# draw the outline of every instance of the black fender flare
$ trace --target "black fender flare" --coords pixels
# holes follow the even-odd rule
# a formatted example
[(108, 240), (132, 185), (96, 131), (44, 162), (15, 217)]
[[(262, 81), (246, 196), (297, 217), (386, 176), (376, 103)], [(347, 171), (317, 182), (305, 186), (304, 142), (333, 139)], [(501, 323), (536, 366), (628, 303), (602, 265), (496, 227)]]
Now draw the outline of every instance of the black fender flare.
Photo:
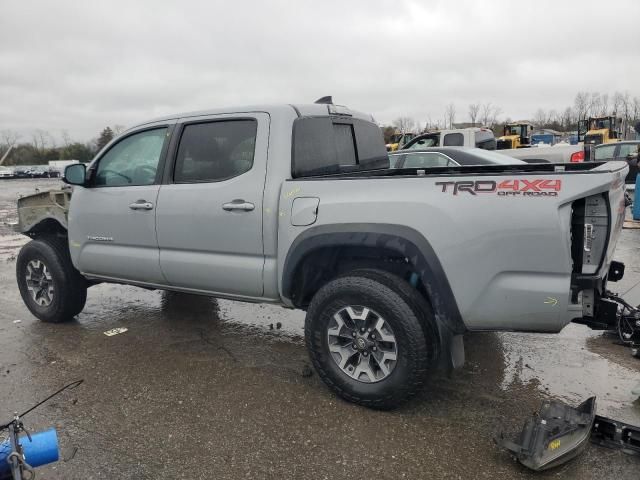
[(448, 328), (449, 334), (458, 335), (463, 334), (466, 329), (447, 277), (433, 248), (426, 238), (417, 231), (407, 226), (391, 224), (351, 223), (347, 224), (323, 225), (309, 228), (303, 232), (293, 241), (284, 263), (282, 282), (282, 293), (284, 298), (291, 299), (294, 286), (294, 276), (297, 269), (306, 256), (316, 250), (333, 246), (348, 246), (377, 247), (392, 250), (408, 259), (415, 269), (426, 289), (438, 323)]

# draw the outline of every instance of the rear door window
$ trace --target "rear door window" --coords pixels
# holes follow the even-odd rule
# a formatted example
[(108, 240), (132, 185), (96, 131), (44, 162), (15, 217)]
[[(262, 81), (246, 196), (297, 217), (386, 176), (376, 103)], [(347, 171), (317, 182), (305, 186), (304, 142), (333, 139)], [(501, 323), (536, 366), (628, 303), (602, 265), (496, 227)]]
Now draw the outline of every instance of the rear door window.
[(613, 144), (611, 145), (607, 145), (599, 146), (595, 148), (595, 161), (599, 161), (609, 160), (615, 157), (614, 156), (615, 150), (617, 145)]
[(619, 145), (619, 150), (617, 156), (617, 157), (622, 159), (626, 159), (627, 156), (631, 154), (636, 154), (639, 152), (640, 144), (623, 144)]
[(443, 143), (443, 146), (464, 146), (464, 137), (462, 133), (451, 133), (445, 135)]
[(185, 125), (179, 144), (174, 172), (174, 182), (181, 183), (215, 182), (226, 180), (242, 174), (250, 170), (253, 165), (257, 127), (257, 122), (252, 119), (242, 119), (210, 122)]

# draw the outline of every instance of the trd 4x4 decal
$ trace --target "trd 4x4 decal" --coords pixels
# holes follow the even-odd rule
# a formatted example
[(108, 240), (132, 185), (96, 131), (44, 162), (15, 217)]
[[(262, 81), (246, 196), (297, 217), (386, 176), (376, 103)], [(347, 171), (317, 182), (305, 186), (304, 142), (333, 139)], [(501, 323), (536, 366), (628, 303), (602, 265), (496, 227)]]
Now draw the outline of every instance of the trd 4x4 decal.
[(497, 182), (493, 180), (459, 181), (436, 182), (435, 184), (441, 187), (443, 193), (449, 192), (456, 196), (460, 193), (467, 193), (473, 195), (489, 193), (493, 193), (502, 196), (530, 196), (534, 197), (543, 196), (557, 196), (562, 187), (562, 181), (558, 179), (514, 179)]

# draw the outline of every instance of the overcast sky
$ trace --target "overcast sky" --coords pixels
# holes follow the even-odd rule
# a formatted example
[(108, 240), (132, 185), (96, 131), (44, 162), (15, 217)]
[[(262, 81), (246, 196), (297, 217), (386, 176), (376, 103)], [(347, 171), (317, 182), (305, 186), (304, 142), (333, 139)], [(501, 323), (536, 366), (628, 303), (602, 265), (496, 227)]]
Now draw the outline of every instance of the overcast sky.
[(96, 136), (105, 125), (129, 125), (162, 114), (233, 105), (282, 102), (309, 103), (324, 95), (333, 95), (335, 102), (374, 114), (378, 122), (390, 122), (402, 115), (421, 120), (443, 118), (446, 104), (453, 102), (457, 110), (456, 121), (468, 121), (467, 107), (470, 102), (493, 102), (510, 118), (531, 118), (538, 108), (561, 110), (573, 102), (576, 91), (625, 92), (640, 96), (640, 1), (537, 1), (533, 2), (481, 1), (261, 1), (225, 0), (191, 1), (129, 0), (124, 2), (3, 0), (0, 12), (0, 129), (17, 129), (26, 137), (32, 129), (44, 129), (59, 137), (63, 129), (82, 142)]

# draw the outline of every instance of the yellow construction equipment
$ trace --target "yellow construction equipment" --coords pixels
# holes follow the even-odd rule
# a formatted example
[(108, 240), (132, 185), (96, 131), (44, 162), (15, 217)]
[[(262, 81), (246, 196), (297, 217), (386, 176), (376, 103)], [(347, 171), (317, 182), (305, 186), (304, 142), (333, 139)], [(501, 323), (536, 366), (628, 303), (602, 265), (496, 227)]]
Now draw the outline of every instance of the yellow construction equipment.
[(598, 144), (619, 142), (623, 138), (622, 119), (611, 114), (611, 116), (590, 117), (580, 121), (579, 128), (579, 132), (584, 132), (584, 144), (598, 145)]
[(390, 142), (386, 145), (387, 151), (395, 151), (401, 148), (414, 138), (417, 135), (414, 133), (405, 133), (397, 132), (391, 136)]
[(503, 136), (502, 136), (497, 139), (497, 150), (521, 148), (530, 147), (531, 141), (531, 135), (533, 131), (533, 126), (530, 122), (522, 121), (520, 122), (509, 123), (504, 126)]

